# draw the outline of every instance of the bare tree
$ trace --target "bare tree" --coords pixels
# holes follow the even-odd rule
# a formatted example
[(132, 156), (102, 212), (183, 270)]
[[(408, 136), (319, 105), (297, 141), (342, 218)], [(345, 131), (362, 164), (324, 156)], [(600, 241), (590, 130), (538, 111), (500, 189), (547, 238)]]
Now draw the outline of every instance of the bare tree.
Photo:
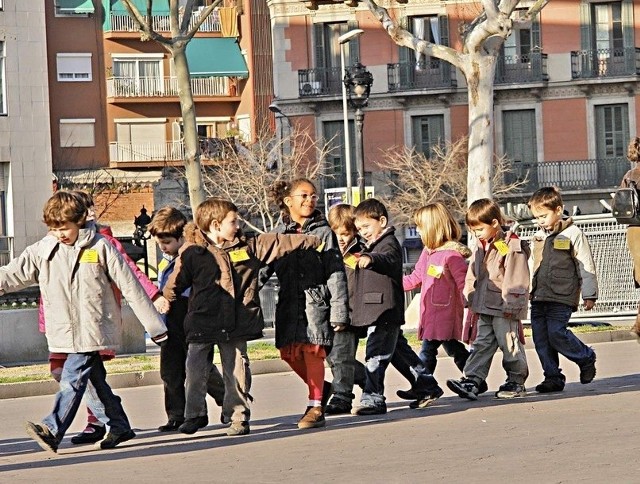
[[(429, 203), (438, 201), (444, 203), (458, 218), (462, 218), (466, 209), (467, 201), (466, 163), (468, 138), (462, 138), (456, 142), (434, 147), (432, 156), (428, 158), (423, 154), (405, 147), (385, 152), (384, 157), (377, 163), (383, 171), (390, 192), (382, 197), (397, 225), (410, 224), (415, 210)], [(505, 175), (512, 173), (506, 158), (495, 157), (492, 172), (493, 195), (498, 198), (513, 192), (525, 184), (527, 180), (520, 180), (510, 183), (505, 183)]]
[(137, 9), (132, 0), (122, 0), (129, 14), (133, 18), (141, 32), (141, 40), (152, 40), (159, 43), (170, 53), (174, 63), (183, 123), (185, 154), (184, 163), (190, 202), (193, 211), (206, 198), (201, 175), (200, 152), (198, 138), (195, 110), (191, 85), (191, 79), (186, 56), (186, 47), (201, 25), (222, 0), (216, 0), (202, 10), (198, 17), (193, 17), (196, 6), (196, 0), (186, 0), (184, 7), (179, 7), (179, 0), (168, 0), (169, 6), (170, 37), (165, 37), (154, 30), (151, 24), (153, 0), (146, 0), (146, 11), (144, 15)]
[(268, 190), (277, 180), (289, 180), (300, 177), (305, 177), (318, 182), (331, 177), (324, 161), (332, 150), (330, 142), (314, 140), (307, 130), (293, 128), (291, 135), (281, 139), (273, 138), (272, 134), (265, 126), (258, 134), (256, 142), (250, 146), (245, 146), (238, 143), (235, 150), (225, 152), (223, 158), (213, 164), (202, 169), (205, 189), (209, 196), (223, 197), (232, 200), (238, 207), (246, 224), (253, 230), (260, 232), (266, 232), (273, 229), (278, 220), (279, 212), (270, 200)]
[(469, 203), (480, 198), (491, 198), (495, 193), (491, 185), (492, 177), (491, 172), (493, 155), (495, 151), (493, 135), (494, 127), (493, 103), (494, 91), (494, 80), (497, 58), (506, 38), (511, 34), (515, 25), (528, 26), (549, 0), (536, 0), (524, 15), (515, 17), (514, 12), (520, 0), (479, 0), (481, 10), (475, 18), (461, 29), (462, 43), (462, 52), (449, 47), (420, 39), (399, 25), (389, 14), (386, 8), (378, 6), (374, 0), (363, 0), (396, 44), (410, 48), (417, 52), (444, 60), (459, 69), (465, 77), (468, 88), (469, 120), (467, 185), (467, 199)]

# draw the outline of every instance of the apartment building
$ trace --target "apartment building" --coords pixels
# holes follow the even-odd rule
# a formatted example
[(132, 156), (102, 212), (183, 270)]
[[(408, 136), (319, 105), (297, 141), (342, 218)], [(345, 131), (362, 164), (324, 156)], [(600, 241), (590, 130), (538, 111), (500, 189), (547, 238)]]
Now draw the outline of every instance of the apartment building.
[[(516, 177), (529, 180), (518, 201), (538, 187), (551, 184), (559, 186), (570, 200), (575, 199), (583, 212), (600, 212), (599, 198), (607, 198), (629, 166), (624, 155), (629, 138), (636, 135), (640, 113), (640, 3), (629, 0), (604, 1), (570, 0), (548, 3), (537, 20), (513, 32), (501, 51), (495, 81), (495, 137), (497, 154), (510, 158)], [(464, 78), (446, 62), (416, 54), (407, 48), (397, 46), (361, 2), (269, 0), (272, 22), (274, 46), (274, 87), (280, 108), (296, 125), (309, 127), (319, 139), (334, 140), (337, 150), (328, 164), (336, 176), (328, 185), (344, 186), (345, 175), (341, 81), (341, 53), (348, 67), (359, 60), (373, 75), (374, 80), (364, 122), (365, 181), (383, 190), (376, 173), (376, 160), (388, 147), (410, 145), (425, 153), (442, 140), (454, 140), (468, 133), (467, 91)], [(475, 3), (433, 0), (410, 0), (406, 2), (381, 2), (395, 19), (420, 38), (460, 49), (459, 23), (476, 15), (479, 7)], [(337, 37), (358, 27), (365, 32), (344, 44), (342, 50)], [(518, 8), (525, 9), (533, 3), (522, 1)], [(349, 117), (353, 136), (353, 111), (349, 109)]]
[(45, 16), (44, 5), (40, 2), (27, 2), (20, 0), (0, 0), (0, 264), (5, 264), (14, 256), (46, 233), (46, 228), (42, 223), (42, 207), (52, 193), (51, 159), (49, 121), (49, 102), (46, 55)]
[[(121, 0), (46, 0), (47, 37), (51, 92), (51, 136), (54, 173), (89, 184), (98, 179), (108, 182), (114, 180), (127, 188), (107, 213), (109, 220), (118, 217), (130, 223), (141, 208), (141, 201), (151, 212), (153, 208), (153, 185), (161, 178), (163, 168), (181, 166), (184, 158), (181, 111), (173, 62), (169, 53), (155, 41), (141, 41), (139, 32)], [(272, 99), (271, 52), (268, 10), (258, 2), (250, 0), (226, 0), (202, 24), (186, 50), (191, 78), (203, 164), (220, 158), (225, 138), (250, 141), (255, 137), (260, 122), (269, 119), (268, 106)], [(151, 18), (152, 27), (161, 34), (170, 37), (168, 0), (154, 0)], [(193, 21), (212, 0), (200, 0)], [(146, 12), (146, 0), (135, 0), (135, 4), (141, 12)], [(180, 9), (187, 2), (181, 0)]]

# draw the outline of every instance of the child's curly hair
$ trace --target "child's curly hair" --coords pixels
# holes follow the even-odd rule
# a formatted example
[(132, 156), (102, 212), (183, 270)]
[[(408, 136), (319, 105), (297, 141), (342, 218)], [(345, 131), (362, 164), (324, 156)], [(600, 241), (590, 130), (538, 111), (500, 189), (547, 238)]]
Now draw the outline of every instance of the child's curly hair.
[(627, 157), (629, 161), (634, 162), (640, 162), (640, 137), (634, 137), (630, 142), (628, 146)]
[(291, 195), (298, 186), (302, 184), (308, 184), (315, 188), (315, 184), (310, 180), (306, 178), (298, 178), (291, 181), (277, 181), (270, 187), (268, 192), (269, 196), (278, 207), (282, 213), (289, 214), (289, 209), (284, 202), (285, 198)]

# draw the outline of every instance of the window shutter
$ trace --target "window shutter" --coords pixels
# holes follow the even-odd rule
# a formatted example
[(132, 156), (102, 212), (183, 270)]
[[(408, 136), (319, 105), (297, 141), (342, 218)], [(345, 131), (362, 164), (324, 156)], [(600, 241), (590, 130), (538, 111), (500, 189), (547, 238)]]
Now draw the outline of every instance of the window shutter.
[(440, 43), (444, 46), (450, 46), (449, 34), (448, 15), (438, 15), (438, 19), (440, 34)]
[(325, 67), (324, 35), (324, 24), (319, 23), (314, 25), (313, 32), (314, 36), (315, 50), (315, 68), (320, 69)]
[(632, 0), (622, 0), (621, 11), (623, 34), (623, 41), (625, 64), (625, 73), (629, 75), (636, 75), (636, 60), (634, 36), (633, 9), (633, 4)]
[[(403, 46), (399, 46), (399, 60), (400, 64), (406, 64), (412, 62), (412, 59), (414, 59), (414, 55), (412, 50)], [(408, 25), (409, 25), (409, 21), (408, 17), (404, 16), (399, 19), (399, 26), (405, 30), (409, 30)], [(403, 69), (401, 65), (401, 71)]]
[(538, 13), (531, 23), (531, 50), (535, 52), (536, 51), (542, 51), (541, 40), (540, 17), (541, 13)]
[(591, 4), (587, 2), (583, 1), (580, 5), (581, 36), (581, 50), (590, 50), (593, 48), (592, 31)]
[[(360, 36), (356, 36), (356, 37), (349, 41), (349, 54), (348, 65), (353, 65), (360, 61)], [(349, 21), (347, 24), (347, 32), (358, 28), (358, 21)]]

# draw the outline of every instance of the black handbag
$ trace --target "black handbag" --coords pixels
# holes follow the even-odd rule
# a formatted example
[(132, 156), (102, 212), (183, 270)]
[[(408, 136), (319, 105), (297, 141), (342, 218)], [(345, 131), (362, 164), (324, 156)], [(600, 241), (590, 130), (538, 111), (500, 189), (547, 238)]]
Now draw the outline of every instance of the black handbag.
[(635, 182), (631, 180), (625, 179), (624, 181), (626, 186), (618, 188), (614, 194), (612, 206), (612, 214), (619, 223), (629, 225), (640, 225), (640, 197), (638, 193), (637, 187)]

